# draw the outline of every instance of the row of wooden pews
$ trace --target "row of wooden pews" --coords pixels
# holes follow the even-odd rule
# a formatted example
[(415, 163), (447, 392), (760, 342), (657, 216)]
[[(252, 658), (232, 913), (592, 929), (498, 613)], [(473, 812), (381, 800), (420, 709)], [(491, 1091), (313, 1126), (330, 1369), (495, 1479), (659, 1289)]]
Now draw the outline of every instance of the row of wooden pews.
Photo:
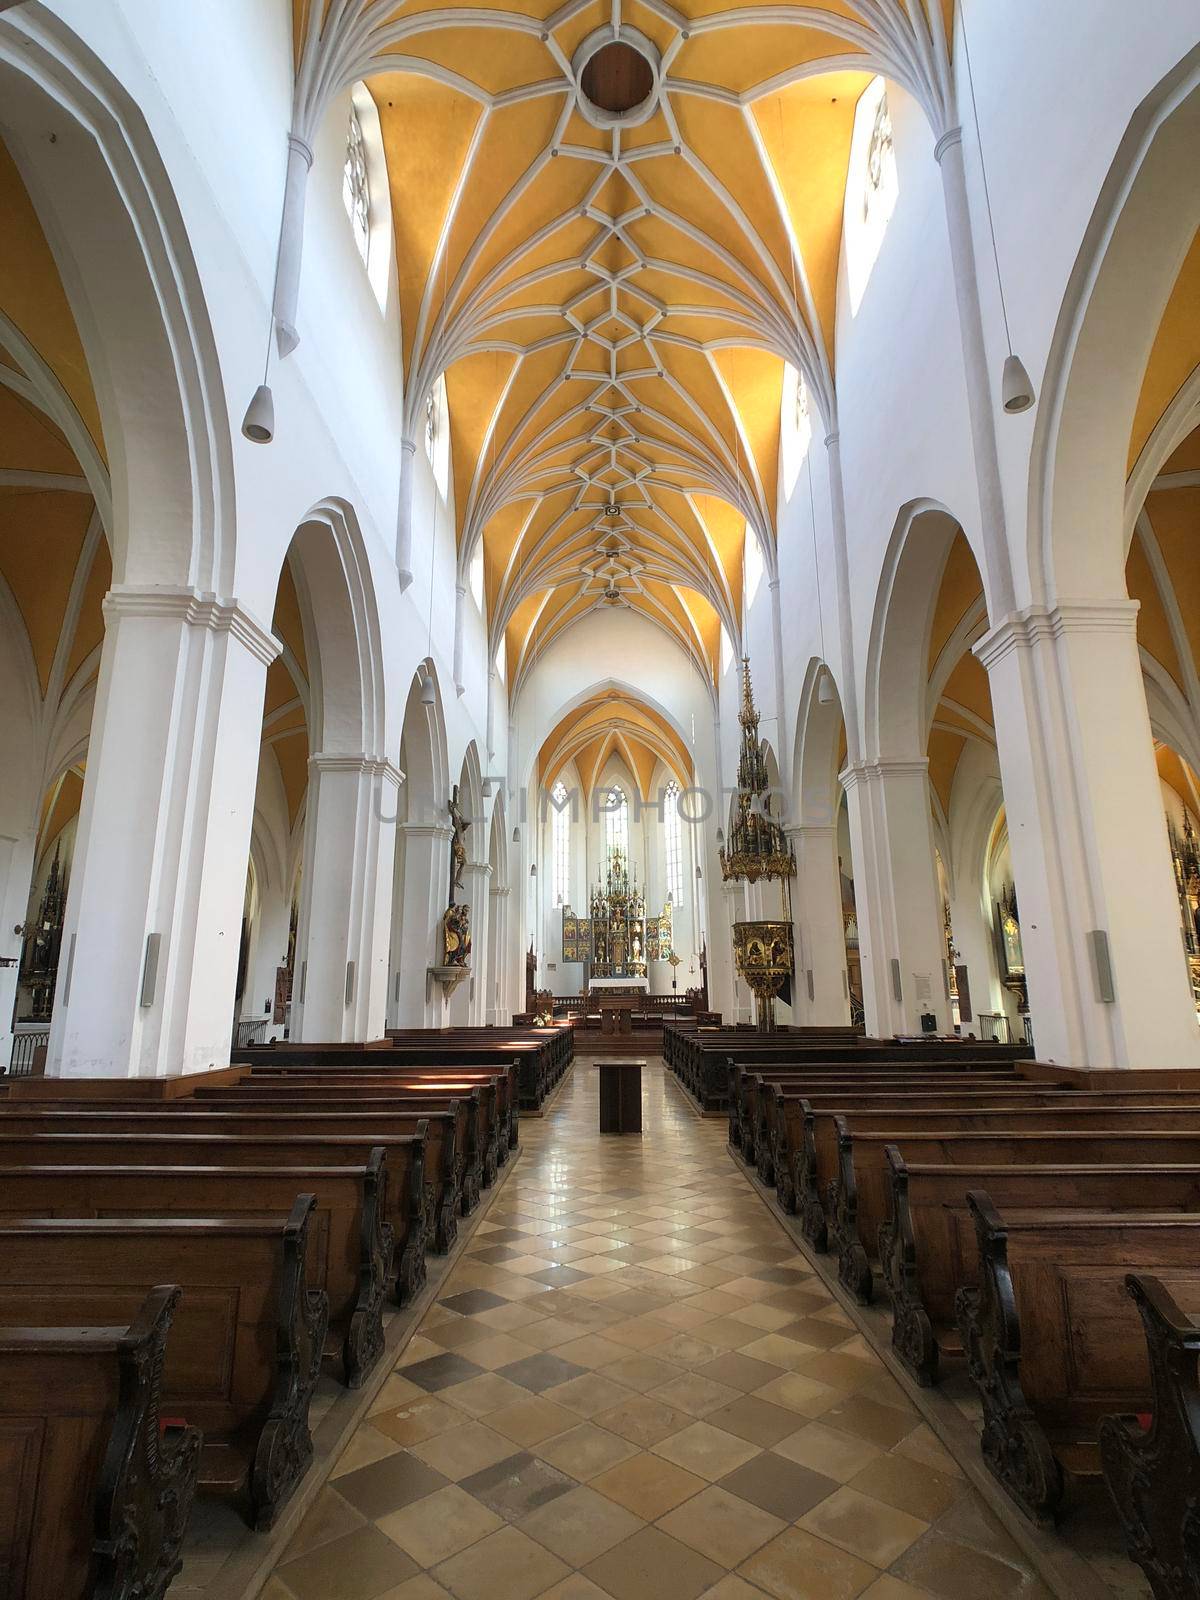
[(786, 1034), (677, 1037), (673, 1047), (681, 1083), (715, 1084), (714, 1055), (724, 1051), (731, 1143), (800, 1223), (813, 1249), (836, 1254), (840, 1281), (863, 1303), (882, 1297), (890, 1310), (893, 1351), (917, 1380), (927, 1386), (968, 1374), (982, 1405), (981, 1447), (986, 1464), (1013, 1499), (1040, 1525), (1058, 1520), (1104, 1481), (1118, 1512), (1131, 1558), (1142, 1566), (1158, 1600), (1196, 1600), (1200, 1592), (1200, 1325), (1200, 1137), (1200, 1073), (1063, 1074), (993, 1045), (822, 1041)]
[(101, 1596), (106, 1600), (155, 1600), (178, 1571), (189, 1506), (195, 1490), (233, 1499), (256, 1529), (270, 1528), (313, 1462), (309, 1406), (323, 1370), (351, 1389), (365, 1384), (383, 1351), (385, 1308), (406, 1305), (425, 1283), (427, 1252), (443, 1253), (517, 1144), (523, 1093), (542, 1098), (564, 1069), (560, 1040), (502, 1030), (461, 1030), (360, 1045), (267, 1047), (233, 1070), (162, 1085), (36, 1079), (12, 1085), (0, 1102), (0, 1424), (0, 1562), (5, 1594), (32, 1600)]

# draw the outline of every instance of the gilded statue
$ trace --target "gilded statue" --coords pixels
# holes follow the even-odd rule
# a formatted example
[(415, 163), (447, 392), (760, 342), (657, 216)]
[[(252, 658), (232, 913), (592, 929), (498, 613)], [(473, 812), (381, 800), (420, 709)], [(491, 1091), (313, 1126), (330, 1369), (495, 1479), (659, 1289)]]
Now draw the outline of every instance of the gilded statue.
[(456, 783), (453, 788), (448, 810), (452, 826), (450, 900), (454, 904), (456, 892), (462, 890), (462, 876), (467, 860), (467, 851), (464, 837), (471, 823), (462, 811), (459, 801), (459, 787)]
[(471, 950), (470, 923), (470, 906), (465, 903), (451, 905), (443, 915), (443, 966), (467, 966)]

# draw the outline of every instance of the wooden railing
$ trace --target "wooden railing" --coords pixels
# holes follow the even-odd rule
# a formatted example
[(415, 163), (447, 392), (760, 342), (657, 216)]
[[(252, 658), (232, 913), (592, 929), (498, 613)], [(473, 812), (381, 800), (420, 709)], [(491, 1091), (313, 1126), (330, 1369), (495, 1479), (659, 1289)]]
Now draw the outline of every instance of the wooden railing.
[(981, 1012), (976, 1015), (980, 1030), (979, 1037), (984, 1041), (1008, 1044), (1013, 1042), (1011, 1026), (1006, 1015), (1002, 1013), (987, 1013)]
[[(665, 994), (656, 995), (646, 994), (638, 997), (638, 1008), (644, 1012), (661, 1013), (683, 1013), (689, 1010), (685, 995)], [(583, 1015), (587, 1013), (589, 1001), (586, 996), (554, 996), (554, 1010), (556, 1015)], [(593, 1006), (598, 1005), (598, 1001), (592, 1000)]]
[(35, 1054), (40, 1047), (48, 1046), (49, 1029), (19, 1033), (14, 1036), (10, 1063), (7, 1070), (7, 1077), (26, 1077), (34, 1074)]
[(233, 1038), (233, 1048), (238, 1049), (265, 1042), (267, 1018), (256, 1019), (239, 1019), (235, 1024)]

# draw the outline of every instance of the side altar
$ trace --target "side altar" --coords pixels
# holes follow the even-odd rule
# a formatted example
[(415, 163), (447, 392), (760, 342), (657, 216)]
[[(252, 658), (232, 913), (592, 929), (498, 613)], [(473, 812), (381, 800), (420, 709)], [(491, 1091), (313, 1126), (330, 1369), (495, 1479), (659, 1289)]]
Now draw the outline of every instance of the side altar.
[(641, 979), (646, 988), (647, 962), (668, 958), (672, 952), (672, 912), (669, 900), (660, 916), (647, 917), (645, 895), (638, 885), (635, 870), (631, 880), (623, 851), (614, 848), (609, 855), (606, 871), (591, 891), (588, 917), (578, 917), (568, 905), (562, 908), (562, 960), (585, 963), (589, 983), (595, 979)]

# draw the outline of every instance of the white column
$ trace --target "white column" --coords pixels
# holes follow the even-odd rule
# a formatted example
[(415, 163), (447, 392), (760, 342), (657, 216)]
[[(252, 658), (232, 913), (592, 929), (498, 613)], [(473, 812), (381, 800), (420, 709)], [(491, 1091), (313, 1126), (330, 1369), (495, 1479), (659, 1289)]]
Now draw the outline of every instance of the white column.
[(751, 991), (736, 969), (732, 930), (735, 923), (749, 919), (745, 902), (744, 886), (734, 881), (726, 881), (721, 884), (724, 913), (724, 926), (728, 942), (726, 967), (730, 974), (730, 987), (727, 991), (728, 1004), (719, 1009), (732, 1011), (731, 1021), (748, 1022), (754, 1020), (754, 1003)]
[(301, 977), (301, 993), (293, 1002), (291, 1035), (294, 1039), (313, 1041), (359, 1040), (382, 1037), (385, 1022), (390, 911), (399, 772), (386, 758), (321, 752), (310, 758), (302, 894), (297, 933), (297, 960)]
[(979, 1013), (1004, 1011), (1004, 992), (999, 984), (990, 923), (985, 918), (985, 910), (979, 883), (962, 884), (955, 879), (956, 893), (951, 897), (950, 910), (952, 933), (960, 964), (967, 968), (971, 1017), (962, 1021), (963, 1037), (970, 1033), (980, 1036)]
[(36, 850), (37, 828), (37, 809), (20, 816), (6, 809), (2, 820), (15, 830), (11, 833), (0, 831), (0, 955), (13, 964), (0, 967), (0, 1071), (7, 1070), (13, 1043), (12, 1023), (23, 940), (13, 930), (26, 920)]
[(440, 986), (434, 985), (427, 1003), (427, 969), (442, 962), (441, 919), (448, 904), (450, 843), (454, 831), (445, 823), (410, 822), (398, 825), (404, 844), (404, 880), (398, 940), (393, 943), (393, 958), (393, 989), (399, 996), (395, 1007), (398, 1024), (405, 1027), (442, 1026), (445, 1008)]
[(990, 370), (985, 336), (963, 155), (961, 126), (944, 132), (934, 149), (941, 173), (964, 367), (966, 393), (979, 505), (984, 579), (991, 615), (1007, 613), (1015, 603), (995, 426), (1000, 375)]
[(841, 776), (848, 798), (867, 1033), (882, 1035), (920, 1033), (922, 1014), (933, 1012), (940, 1032), (950, 1031), (951, 1021), (946, 991), (946, 953), (934, 858), (926, 759), (882, 760), (847, 765)]
[(228, 1062), (246, 869), (257, 769), (266, 668), (280, 646), (239, 604), (184, 589), (115, 586), (103, 602), (106, 623), (52, 1028), (49, 1071), (66, 1076), (158, 1076), (202, 1070)]
[[(462, 1010), (462, 1020), (474, 1025), (482, 1025), (486, 1020), (487, 994), (487, 977), (489, 964), (491, 863), (467, 863), (464, 869), (462, 897), (469, 905), (472, 947), (470, 960), (471, 976), (466, 1004), (456, 1008), (452, 1001), (451, 1011), (457, 1020), (457, 1011)], [(459, 993), (466, 993), (468, 986), (463, 985)]]
[(989, 674), (1019, 908), (1035, 1044), (1040, 1058), (1088, 1068), (1200, 1066), (1200, 1039), (1180, 935), (1180, 920), (1136, 638), (1137, 602), (1121, 599), (1032, 607), (1007, 617), (974, 648)]
[(401, 591), (405, 591), (413, 583), (413, 515), (416, 443), (412, 438), (402, 437), (400, 441), (401, 453), (397, 516), (396, 564)]
[(463, 680), (465, 602), (467, 591), (465, 585), (458, 583), (455, 588), (455, 599), (452, 666), (454, 686), (457, 695), (461, 698), (465, 691), (465, 684)]
[(288, 137), (288, 156), (272, 311), (279, 355), (286, 358), (300, 343), (296, 322), (302, 254), (307, 183), (313, 160), (313, 151), (306, 141), (292, 132)]
[(484, 1022), (502, 1026), (511, 1014), (508, 990), (508, 979), (513, 963), (508, 937), (508, 904), (510, 892), (507, 887), (491, 884), (489, 894), (489, 943), (486, 982)]
[(283, 1024), (273, 1025), (272, 1020), (277, 969), (286, 962), (289, 927), (290, 903), (282, 887), (273, 885), (260, 899), (249, 959), (241, 1014), (245, 1021), (266, 1019), (268, 1039), (274, 1030), (281, 1035)]
[(812, 1025), (843, 1025), (849, 1021), (844, 934), (836, 825), (807, 824), (787, 828), (796, 855), (797, 871), (792, 887), (797, 969), (793, 986), (793, 1011), (798, 1021)]

